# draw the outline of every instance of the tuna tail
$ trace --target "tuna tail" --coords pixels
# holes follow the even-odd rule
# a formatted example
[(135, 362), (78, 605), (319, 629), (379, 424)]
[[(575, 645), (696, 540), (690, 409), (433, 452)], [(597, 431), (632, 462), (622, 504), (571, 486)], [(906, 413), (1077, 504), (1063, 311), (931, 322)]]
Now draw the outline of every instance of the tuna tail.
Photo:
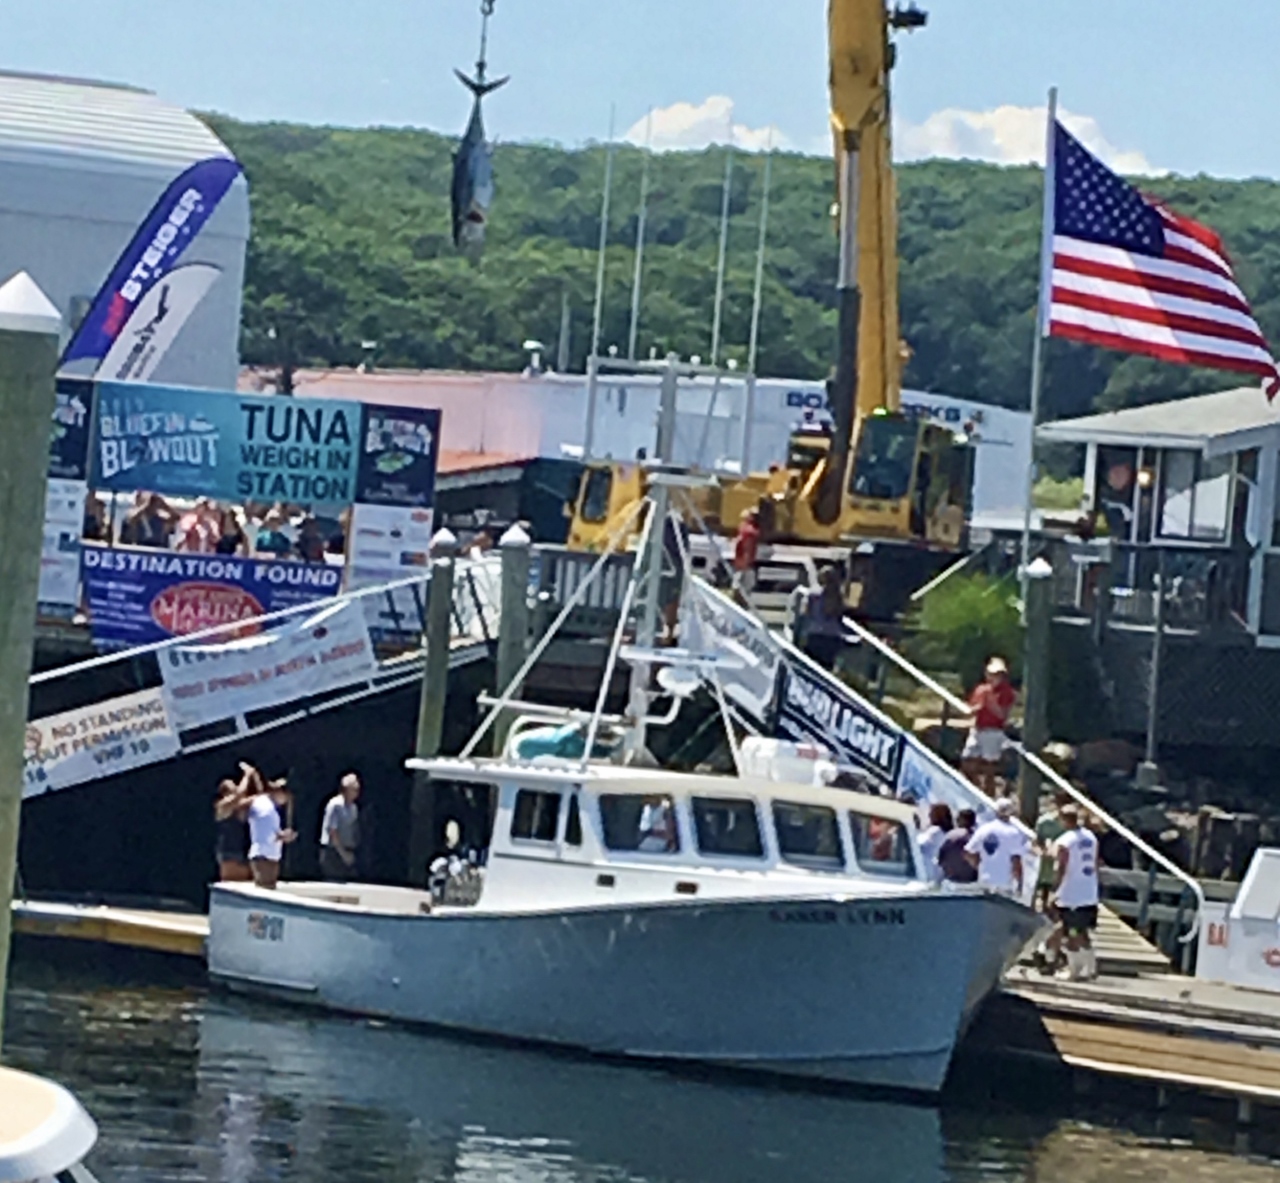
[(455, 69), (455, 74), (464, 85), (479, 99), (501, 87), (509, 81), (509, 75), (490, 82), (486, 82), (470, 78), (460, 70)]

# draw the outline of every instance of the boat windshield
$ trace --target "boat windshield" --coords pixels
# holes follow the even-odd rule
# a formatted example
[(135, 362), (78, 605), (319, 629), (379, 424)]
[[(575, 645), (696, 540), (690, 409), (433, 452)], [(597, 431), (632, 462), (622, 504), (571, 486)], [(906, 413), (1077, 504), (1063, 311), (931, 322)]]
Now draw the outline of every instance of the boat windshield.
[(873, 874), (912, 879), (915, 873), (910, 834), (901, 822), (891, 819), (850, 812), (849, 818), (857, 862), (861, 870)]
[(843, 871), (845, 862), (836, 811), (827, 807), (776, 801), (773, 805), (774, 823), (781, 857), (784, 861), (811, 869), (829, 871)]
[(664, 854), (679, 853), (680, 841), (673, 800), (668, 795), (604, 794), (598, 798), (605, 846), (612, 851)]

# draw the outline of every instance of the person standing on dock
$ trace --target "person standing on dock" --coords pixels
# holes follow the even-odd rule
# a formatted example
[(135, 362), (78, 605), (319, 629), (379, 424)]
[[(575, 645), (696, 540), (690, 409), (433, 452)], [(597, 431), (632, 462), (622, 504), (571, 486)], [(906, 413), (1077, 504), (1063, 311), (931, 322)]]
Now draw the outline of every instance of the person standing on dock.
[(974, 809), (965, 808), (958, 811), (955, 817), (955, 827), (946, 834), (940, 845), (937, 856), (938, 865), (944, 881), (967, 884), (977, 882), (978, 871), (967, 855), (965, 848), (975, 832), (977, 821)]
[(965, 852), (978, 872), (978, 881), (980, 885), (1021, 897), (1024, 884), (1024, 861), (1027, 850), (1027, 837), (1012, 820), (1016, 812), (1016, 804), (1011, 798), (1003, 797), (995, 802), (996, 818), (978, 827), (966, 845)]
[(251, 801), (248, 812), (250, 838), (249, 857), (255, 885), (273, 890), (278, 884), (284, 846), (296, 839), (296, 833), (283, 825), (280, 810), (288, 808), (291, 796), (283, 779), (269, 782)]
[(744, 598), (749, 596), (755, 585), (756, 565), (761, 537), (760, 517), (757, 510), (746, 509), (742, 511), (734, 545), (733, 566), (738, 590)]
[(354, 772), (342, 776), (339, 792), (327, 802), (323, 816), (320, 840), (320, 869), (324, 879), (333, 882), (346, 882), (355, 878), (357, 871), (357, 854), (360, 841), (358, 800), (361, 792), (361, 782)]
[(1062, 975), (1071, 980), (1087, 980), (1097, 977), (1097, 963), (1091, 940), (1091, 931), (1097, 926), (1099, 894), (1098, 877), (1098, 842), (1096, 836), (1083, 824), (1078, 807), (1073, 802), (1060, 810), (1064, 831), (1055, 843), (1056, 873), (1054, 896), (1062, 932), (1065, 936), (1067, 965)]
[(239, 782), (227, 779), (219, 784), (214, 807), (215, 825), (215, 853), (221, 882), (250, 882), (253, 878), (249, 857), (250, 838), (247, 818), (249, 805), (254, 792), (253, 784), (258, 775), (255, 769), (242, 763), (242, 776)]
[(962, 771), (989, 796), (994, 796), (996, 789), (996, 777), (1007, 742), (1006, 731), (1017, 695), (1008, 678), (1008, 665), (1001, 656), (991, 656), (986, 665), (984, 679), (969, 696), (969, 705), (975, 710), (972, 727), (961, 757)]

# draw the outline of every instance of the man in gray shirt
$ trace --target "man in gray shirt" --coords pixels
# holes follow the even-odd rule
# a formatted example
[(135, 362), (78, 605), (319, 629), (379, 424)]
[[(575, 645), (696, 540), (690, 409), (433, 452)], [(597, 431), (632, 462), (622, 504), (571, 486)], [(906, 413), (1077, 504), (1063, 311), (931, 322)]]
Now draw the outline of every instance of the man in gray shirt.
[(320, 869), (325, 880), (336, 882), (346, 882), (356, 877), (357, 855), (360, 840), (358, 799), (361, 792), (361, 784), (357, 774), (349, 773), (342, 776), (339, 792), (328, 801), (323, 817), (320, 841)]

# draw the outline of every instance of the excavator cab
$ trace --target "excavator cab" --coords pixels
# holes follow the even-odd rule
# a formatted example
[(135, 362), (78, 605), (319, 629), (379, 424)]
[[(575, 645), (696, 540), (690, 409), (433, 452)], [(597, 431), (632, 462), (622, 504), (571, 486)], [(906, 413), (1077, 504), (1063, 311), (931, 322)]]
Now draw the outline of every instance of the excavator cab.
[(638, 464), (601, 461), (585, 464), (581, 477), (576, 499), (565, 507), (571, 521), (567, 542), (570, 549), (597, 553), (603, 550), (634, 506), (647, 492), (642, 467)]

